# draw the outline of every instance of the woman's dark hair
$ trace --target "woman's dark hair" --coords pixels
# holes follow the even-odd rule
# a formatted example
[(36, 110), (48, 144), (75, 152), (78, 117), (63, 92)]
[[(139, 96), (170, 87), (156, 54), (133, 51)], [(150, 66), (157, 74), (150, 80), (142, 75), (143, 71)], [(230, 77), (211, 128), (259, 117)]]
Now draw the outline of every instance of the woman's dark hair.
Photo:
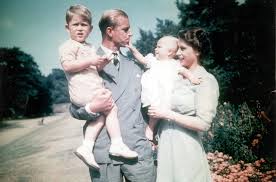
[(208, 33), (201, 28), (189, 28), (191, 29), (181, 30), (180, 30), (178, 34), (178, 38), (182, 40), (190, 46), (195, 50), (199, 52), (200, 56), (200, 59), (205, 58), (208, 56), (211, 50), (211, 46), (210, 41), (208, 37)]

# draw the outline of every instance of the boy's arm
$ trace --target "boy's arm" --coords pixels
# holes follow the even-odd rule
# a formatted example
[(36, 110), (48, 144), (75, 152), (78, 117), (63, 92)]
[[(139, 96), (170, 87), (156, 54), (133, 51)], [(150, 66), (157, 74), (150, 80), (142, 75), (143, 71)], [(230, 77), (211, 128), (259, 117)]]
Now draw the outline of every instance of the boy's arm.
[(59, 49), (59, 52), (61, 64), (65, 72), (71, 73), (78, 72), (87, 68), (92, 65), (98, 67), (104, 64), (107, 64), (108, 60), (107, 56), (100, 56), (95, 53), (97, 52), (91, 51), (89, 54), (90, 56), (81, 60), (76, 58), (80, 48), (78, 47), (73, 46), (65, 44), (66, 45), (62, 45)]
[(91, 57), (86, 59), (71, 61), (73, 60), (65, 60), (62, 62), (62, 66), (64, 70), (65, 71), (71, 73), (78, 72), (87, 68), (92, 65), (95, 66), (99, 66), (100, 68), (100, 65), (104, 64), (104, 65), (109, 61), (106, 56), (102, 56), (102, 57), (95, 54)]

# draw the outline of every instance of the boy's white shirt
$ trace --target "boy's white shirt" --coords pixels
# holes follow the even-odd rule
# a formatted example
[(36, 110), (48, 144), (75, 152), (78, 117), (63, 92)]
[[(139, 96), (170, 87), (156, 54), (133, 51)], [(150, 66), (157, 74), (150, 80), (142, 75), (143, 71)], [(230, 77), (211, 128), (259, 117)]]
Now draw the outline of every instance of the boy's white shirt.
[[(95, 66), (91, 66), (81, 71), (74, 73), (69, 73), (65, 72), (68, 81), (69, 93), (71, 102), (78, 106), (84, 106), (91, 101), (95, 94), (97, 89), (103, 88), (103, 83), (102, 79), (98, 74), (97, 70)], [(69, 39), (64, 43), (60, 46), (59, 50), (60, 58), (61, 63), (65, 61), (75, 61), (87, 58), (87, 57), (97, 53), (94, 48), (91, 44), (85, 43), (83, 44), (73, 40)]]

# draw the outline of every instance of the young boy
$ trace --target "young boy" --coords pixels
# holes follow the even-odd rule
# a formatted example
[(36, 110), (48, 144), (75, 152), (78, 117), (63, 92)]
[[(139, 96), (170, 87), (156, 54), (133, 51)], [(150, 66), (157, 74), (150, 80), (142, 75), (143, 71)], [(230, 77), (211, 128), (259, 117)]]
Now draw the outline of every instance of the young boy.
[[(131, 44), (127, 46), (133, 54), (136, 59), (148, 69), (143, 75), (141, 80), (142, 88), (141, 99), (144, 108), (151, 105), (158, 106), (162, 108), (170, 108), (170, 99), (173, 89), (174, 83), (177, 79), (178, 75), (179, 74), (188, 79), (194, 84), (198, 84), (202, 81), (200, 79), (195, 77), (189, 70), (181, 66), (177, 60), (175, 60), (176, 54), (178, 50), (178, 39), (172, 36), (164, 36), (158, 40), (155, 50), (155, 57), (153, 54), (149, 54), (145, 57), (134, 47)], [(157, 120), (153, 118), (150, 118), (148, 127), (146, 129), (146, 135), (149, 140), (153, 140), (153, 133)]]
[[(102, 67), (102, 65), (107, 64), (112, 59), (112, 55), (108, 56), (98, 56), (92, 46), (86, 42), (86, 40), (93, 28), (91, 24), (92, 22), (91, 12), (87, 8), (82, 5), (74, 5), (69, 8), (66, 13), (66, 28), (71, 38), (61, 45), (59, 49), (60, 60), (68, 81), (69, 87), (70, 100), (75, 105), (80, 107), (85, 106), (85, 110), (91, 114), (92, 106), (90, 103), (98, 90), (103, 89), (103, 81), (98, 72)], [(98, 170), (99, 166), (95, 160), (92, 152), (95, 141), (105, 122), (107, 130), (111, 139), (111, 145), (109, 151), (111, 155), (127, 158), (135, 158), (139, 156), (136, 152), (131, 150), (123, 143), (119, 126), (119, 122), (117, 116), (117, 108), (115, 105), (110, 111), (100, 116), (97, 120), (90, 123), (86, 129), (84, 136), (83, 144), (74, 152), (82, 161), (90, 167)]]

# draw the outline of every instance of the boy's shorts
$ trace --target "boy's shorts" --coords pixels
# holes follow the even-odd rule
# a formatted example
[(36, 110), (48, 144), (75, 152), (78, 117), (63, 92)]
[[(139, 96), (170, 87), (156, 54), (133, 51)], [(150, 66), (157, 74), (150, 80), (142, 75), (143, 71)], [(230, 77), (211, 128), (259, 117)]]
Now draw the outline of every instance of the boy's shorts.
[(99, 113), (88, 113), (85, 109), (85, 107), (80, 107), (76, 106), (73, 104), (71, 104), (69, 108), (70, 113), (72, 116), (73, 117), (80, 120), (94, 121), (95, 120), (102, 114)]

